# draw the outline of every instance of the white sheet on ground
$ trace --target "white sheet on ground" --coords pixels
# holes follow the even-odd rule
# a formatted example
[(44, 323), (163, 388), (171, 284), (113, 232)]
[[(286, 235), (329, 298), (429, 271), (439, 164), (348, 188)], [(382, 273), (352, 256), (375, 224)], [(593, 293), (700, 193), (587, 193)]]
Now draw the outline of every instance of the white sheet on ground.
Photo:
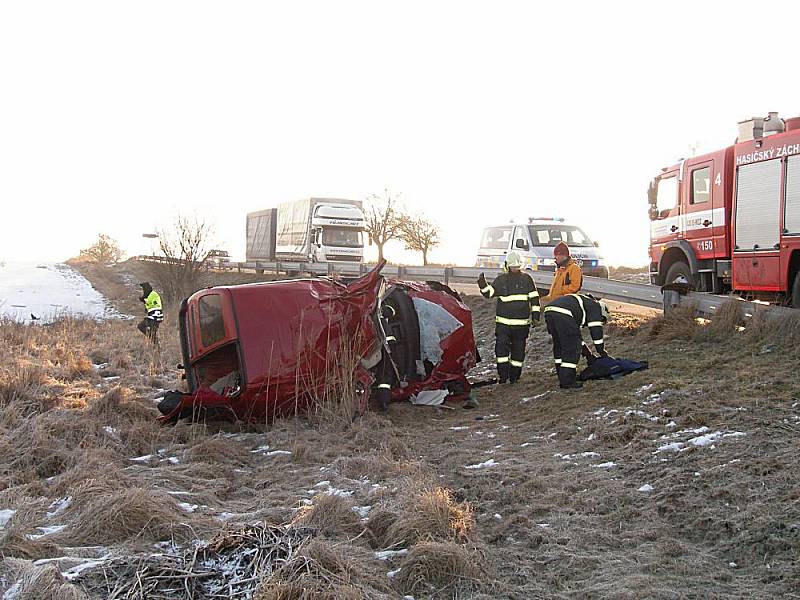
[(447, 390), (423, 390), (416, 395), (412, 396), (410, 400), (412, 404), (419, 405), (427, 405), (432, 406), (441, 405), (448, 394)]

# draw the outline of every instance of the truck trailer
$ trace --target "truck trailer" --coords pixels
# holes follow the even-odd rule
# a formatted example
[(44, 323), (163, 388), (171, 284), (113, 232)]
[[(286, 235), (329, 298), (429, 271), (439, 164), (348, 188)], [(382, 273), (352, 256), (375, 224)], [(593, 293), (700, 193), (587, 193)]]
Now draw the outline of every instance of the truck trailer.
[(753, 118), (739, 123), (739, 135), (735, 144), (721, 150), (683, 160), (662, 170), (652, 181), (648, 191), (649, 215), (651, 220), (650, 275), (652, 284), (686, 283), (694, 290), (717, 293), (733, 291), (758, 299), (787, 303), (800, 308), (800, 117), (783, 120), (774, 112), (765, 118)]
[(247, 214), (246, 227), (246, 261), (267, 261), (280, 260), (304, 262), (363, 262), (363, 233), (365, 223), (361, 200), (318, 198), (307, 198), (297, 201), (281, 203), (276, 207)]

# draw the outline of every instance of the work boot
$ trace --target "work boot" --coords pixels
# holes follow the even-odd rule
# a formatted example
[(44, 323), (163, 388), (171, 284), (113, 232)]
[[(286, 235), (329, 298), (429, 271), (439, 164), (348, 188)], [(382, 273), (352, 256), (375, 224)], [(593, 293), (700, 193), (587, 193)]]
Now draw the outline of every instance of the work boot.
[(573, 384), (579, 383), (576, 380), (576, 370), (571, 368), (560, 367), (558, 370), (558, 376), (560, 387), (566, 389), (571, 389), (577, 387), (581, 387), (582, 383), (577, 386)]
[(509, 379), (512, 384), (516, 383), (520, 379), (522, 372), (522, 367), (511, 366)]
[(510, 365), (506, 362), (507, 363), (497, 363), (498, 380), (500, 384), (505, 383), (509, 380), (509, 369)]

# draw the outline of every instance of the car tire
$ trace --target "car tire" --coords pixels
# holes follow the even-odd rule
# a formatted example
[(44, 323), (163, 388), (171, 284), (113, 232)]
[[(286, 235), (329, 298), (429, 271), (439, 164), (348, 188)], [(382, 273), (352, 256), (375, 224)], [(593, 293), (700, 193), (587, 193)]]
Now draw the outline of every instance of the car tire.
[(697, 279), (692, 274), (690, 267), (685, 262), (679, 261), (671, 265), (667, 272), (664, 284), (679, 283), (685, 283), (696, 289), (698, 288)]

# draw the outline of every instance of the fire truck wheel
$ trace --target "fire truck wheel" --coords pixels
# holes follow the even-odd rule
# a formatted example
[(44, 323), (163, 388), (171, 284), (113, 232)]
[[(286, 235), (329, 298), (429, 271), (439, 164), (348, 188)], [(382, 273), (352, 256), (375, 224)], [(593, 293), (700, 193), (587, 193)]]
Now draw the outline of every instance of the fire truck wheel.
[(697, 279), (692, 275), (690, 267), (686, 263), (679, 261), (670, 266), (666, 274), (665, 284), (676, 283), (685, 283), (697, 289)]
[(800, 308), (800, 271), (795, 276), (791, 291), (791, 306), (794, 308)]

